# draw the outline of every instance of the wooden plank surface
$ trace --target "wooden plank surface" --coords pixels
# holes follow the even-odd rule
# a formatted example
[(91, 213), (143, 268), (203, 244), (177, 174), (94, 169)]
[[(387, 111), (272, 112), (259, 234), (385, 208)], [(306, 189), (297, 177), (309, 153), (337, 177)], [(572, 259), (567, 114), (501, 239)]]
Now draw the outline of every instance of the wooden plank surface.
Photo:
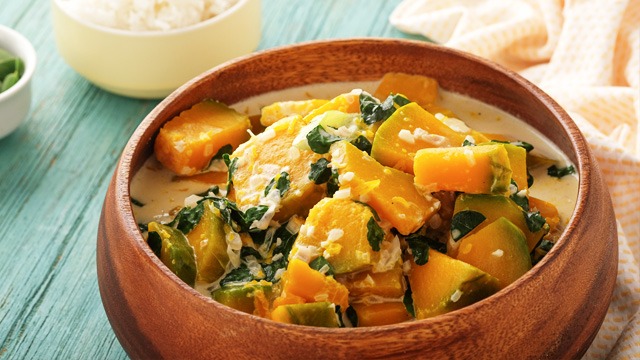
[[(32, 84), (34, 96), (30, 116), (18, 130), (0, 142), (0, 358), (15, 359), (47, 358), (80, 359), (119, 359), (127, 357), (112, 331), (101, 304), (96, 277), (95, 246), (99, 215), (108, 183), (119, 155), (128, 138), (142, 119), (159, 102), (155, 100), (134, 100), (110, 94), (93, 86), (67, 66), (57, 52), (52, 31), (49, 0), (0, 0), (0, 24), (16, 29), (32, 41), (38, 55), (38, 67)], [(367, 36), (411, 38), (388, 25), (388, 16), (400, 0), (263, 0), (263, 35), (259, 48), (264, 49), (308, 40)]]

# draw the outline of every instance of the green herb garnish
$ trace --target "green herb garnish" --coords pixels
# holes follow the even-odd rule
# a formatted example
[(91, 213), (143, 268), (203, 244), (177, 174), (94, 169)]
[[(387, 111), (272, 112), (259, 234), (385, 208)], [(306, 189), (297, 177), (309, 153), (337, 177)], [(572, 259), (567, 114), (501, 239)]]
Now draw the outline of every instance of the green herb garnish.
[(334, 275), (334, 269), (332, 265), (322, 256), (319, 256), (310, 262), (309, 265), (312, 269), (319, 271), (324, 268), (327, 269), (324, 273), (326, 276)]
[(331, 168), (327, 165), (329, 165), (329, 161), (325, 158), (321, 158), (316, 162), (310, 165), (311, 169), (308, 178), (316, 184), (321, 184), (325, 183), (330, 180), (331, 174)]
[(407, 288), (404, 295), (403, 299), (403, 303), (408, 313), (415, 317), (415, 311), (413, 303), (412, 295), (412, 291), (410, 286), (407, 282)]
[(422, 235), (416, 234), (412, 234), (405, 239), (410, 249), (413, 256), (414, 262), (418, 265), (423, 265), (427, 263), (429, 258), (429, 248), (430, 248), (427, 237)]
[(451, 235), (454, 241), (456, 241), (463, 237), (475, 228), (487, 218), (484, 215), (476, 211), (470, 210), (466, 210), (456, 213), (453, 217), (451, 223)]
[(170, 223), (166, 224), (179, 230), (184, 234), (188, 234), (199, 222), (204, 212), (204, 203), (200, 202), (194, 208), (188, 207), (183, 207), (178, 213)]
[(375, 251), (380, 251), (380, 245), (384, 238), (384, 232), (381, 228), (376, 221), (373, 216), (369, 220), (367, 224), (367, 239), (371, 247)]
[(513, 142), (508, 141), (496, 140), (491, 140), (491, 142), (495, 143), (510, 144), (516, 146), (521, 147), (525, 149), (527, 153), (533, 150), (534, 146), (527, 142), (518, 140), (519, 141), (511, 141)]
[(370, 155), (371, 154), (372, 144), (365, 136), (361, 135), (355, 139), (350, 143), (352, 144), (362, 151), (364, 151), (368, 154)]
[(575, 169), (573, 165), (570, 165), (566, 167), (558, 167), (554, 164), (547, 169), (547, 174), (552, 177), (561, 178), (567, 175), (573, 174), (575, 173)]
[(288, 172), (282, 172), (272, 179), (269, 184), (265, 187), (264, 195), (267, 196), (274, 186), (279, 192), (281, 199), (288, 190), (290, 186), (290, 181)]
[(145, 204), (138, 200), (132, 197), (130, 197), (130, 200), (133, 205), (140, 207), (144, 207), (145, 205)]
[(337, 136), (330, 134), (324, 129), (322, 125), (318, 125), (307, 134), (306, 137), (310, 149), (316, 153), (320, 154), (324, 154), (328, 152), (330, 148), (331, 144), (332, 144), (342, 139)]
[(360, 109), (364, 122), (369, 125), (374, 124), (379, 121), (383, 121), (389, 118), (396, 110), (395, 105), (403, 106), (411, 102), (408, 99), (400, 95), (389, 95), (382, 103), (369, 94), (363, 91), (359, 97), (360, 105)]
[(238, 157), (232, 159), (231, 160), (229, 154), (223, 154), (222, 157), (223, 160), (227, 166), (228, 170), (227, 190), (227, 194), (229, 192), (233, 183), (233, 176), (237, 168)]
[(335, 193), (335, 192), (339, 190), (339, 180), (338, 182), (339, 175), (338, 171), (334, 169), (331, 169), (331, 175), (327, 183), (327, 193), (328, 197), (332, 197)]
[(524, 215), (527, 226), (530, 231), (534, 233), (542, 229), (546, 222), (545, 218), (541, 215), (539, 211), (535, 212), (531, 212), (523, 211), (523, 215)]

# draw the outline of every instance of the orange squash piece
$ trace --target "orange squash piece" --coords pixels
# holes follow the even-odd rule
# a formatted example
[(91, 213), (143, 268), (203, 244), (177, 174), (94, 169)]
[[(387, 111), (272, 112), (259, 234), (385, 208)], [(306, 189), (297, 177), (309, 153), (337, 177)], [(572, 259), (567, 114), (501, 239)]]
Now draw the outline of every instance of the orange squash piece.
[(290, 182), (289, 190), (284, 193), (273, 219), (277, 221), (285, 220), (296, 214), (303, 216), (308, 212), (311, 207), (325, 195), (325, 185), (317, 185), (308, 178), (312, 164), (322, 156), (309, 150), (299, 149), (292, 145), (294, 139), (304, 124), (300, 115), (294, 115), (278, 121), (269, 127), (262, 133), (250, 139), (239, 147), (231, 156), (232, 159), (237, 158), (237, 165), (233, 177), (233, 186), (237, 205), (242, 209), (259, 205), (261, 200), (265, 198), (264, 190), (270, 182), (283, 171), (288, 173)]
[(408, 279), (412, 290), (412, 296), (416, 318), (423, 319), (459, 309), (490, 296), (499, 290), (498, 281), (492, 276), (473, 266), (430, 249), (428, 262), (420, 267), (411, 259), (411, 268)]
[(553, 232), (557, 227), (560, 221), (559, 213), (555, 205), (546, 201), (530, 196), (529, 199), (529, 206), (532, 211), (539, 211), (540, 213), (545, 219), (547, 223), (550, 227), (548, 232)]
[(371, 155), (381, 164), (401, 170), (410, 174), (414, 174), (414, 158), (417, 151), (424, 148), (443, 147), (457, 147), (462, 146), (465, 136), (456, 132), (421, 107), (416, 103), (411, 103), (397, 109), (391, 117), (381, 124), (375, 135), (372, 146)]
[(287, 101), (276, 102), (266, 106), (261, 109), (260, 124), (265, 127), (269, 126), (281, 119), (293, 115), (299, 115), (303, 117), (313, 110), (323, 105), (328, 102), (328, 100), (320, 99), (309, 99), (311, 100)]
[(358, 318), (358, 327), (380, 326), (398, 323), (410, 320), (412, 317), (408, 312), (402, 302), (383, 302), (381, 303), (368, 304), (360, 303), (356, 303), (352, 304)]
[(375, 273), (369, 270), (353, 273), (335, 278), (347, 287), (352, 298), (362, 299), (368, 296), (377, 296), (390, 299), (397, 299), (403, 297), (405, 290), (405, 284), (403, 271), (401, 266), (397, 266), (388, 271)]
[(221, 103), (210, 100), (205, 100), (196, 104), (189, 109), (182, 112), (164, 125), (155, 140), (154, 151), (157, 159), (168, 169), (179, 175), (194, 175), (207, 167), (214, 155), (224, 146), (229, 144), (235, 147), (249, 138), (247, 131), (251, 126), (249, 118), (245, 115), (241, 114)]
[(360, 150), (348, 142), (342, 141), (332, 145), (332, 168), (337, 169), (340, 174), (339, 181), (341, 190), (350, 189), (350, 198), (366, 203), (375, 209), (380, 217), (387, 220), (402, 234), (406, 235), (416, 231), (437, 212), (439, 205), (438, 201), (430, 196), (426, 197), (417, 190), (411, 175), (395, 169), (383, 166), (365, 152)]
[(372, 249), (367, 237), (367, 223), (375, 216), (367, 206), (355, 202), (349, 199), (324, 198), (311, 209), (304, 225), (301, 229), (292, 249), (291, 256), (295, 257), (301, 246), (307, 247), (312, 246), (320, 250), (318, 255), (323, 255), (329, 263), (333, 266), (335, 274), (343, 274), (367, 269), (372, 267), (379, 258), (379, 253)]
[(384, 101), (391, 93), (396, 94), (401, 94), (405, 96), (409, 99), (416, 102), (421, 106), (427, 106), (434, 103), (438, 97), (438, 83), (436, 79), (420, 75), (414, 75), (405, 73), (393, 72), (385, 74), (373, 95), (381, 101)]
[(502, 143), (494, 145), (458, 147), (454, 148), (428, 148), (419, 150), (416, 154), (414, 161), (415, 184), (429, 192), (442, 191), (456, 191), (474, 194), (508, 194), (512, 172), (507, 151)]
[(274, 307), (287, 304), (322, 302), (329, 302), (341, 306), (342, 309), (346, 309), (349, 305), (348, 300), (349, 293), (346, 287), (335, 280), (332, 276), (328, 276), (312, 268), (302, 260), (294, 258), (290, 261), (286, 270), (281, 279), (282, 287), (282, 294), (274, 300)]
[(532, 264), (525, 236), (519, 228), (504, 217), (500, 218), (472, 234), (463, 238), (460, 242), (457, 259), (472, 265), (488, 273), (497, 279), (500, 288), (506, 287), (532, 268)]
[(360, 108), (359, 93), (355, 92), (351, 92), (349, 93), (341, 94), (330, 100), (319, 107), (312, 110), (306, 115), (303, 118), (304, 122), (307, 124), (311, 122), (315, 117), (324, 113), (331, 110), (339, 111), (345, 113), (360, 113)]

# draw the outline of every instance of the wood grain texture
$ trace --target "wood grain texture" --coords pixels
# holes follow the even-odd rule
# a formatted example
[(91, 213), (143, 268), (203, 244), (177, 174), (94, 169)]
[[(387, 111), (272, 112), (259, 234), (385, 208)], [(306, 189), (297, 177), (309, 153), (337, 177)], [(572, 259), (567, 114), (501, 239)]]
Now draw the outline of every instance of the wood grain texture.
[[(159, 102), (134, 100), (113, 95), (94, 87), (68, 67), (58, 55), (53, 38), (49, 0), (0, 0), (0, 23), (18, 30), (32, 42), (38, 54), (38, 66), (33, 81), (33, 100), (31, 113), (25, 123), (12, 134), (0, 141), (0, 259), (0, 345), (0, 358), (122, 359), (127, 357), (106, 319), (98, 291), (95, 258), (96, 248), (95, 241), (100, 213), (108, 183), (122, 149), (138, 124)], [(410, 37), (389, 26), (387, 17), (399, 1), (341, 0), (263, 0), (263, 35), (259, 49), (315, 39), (362, 36)]]
[[(304, 47), (287, 47), (264, 52), (258, 57), (248, 57), (212, 70), (186, 84), (179, 93), (172, 94), (147, 116), (129, 142), (108, 191), (100, 225), (97, 255), (100, 290), (108, 316), (118, 337), (132, 357), (197, 358), (237, 359), (263, 353), (265, 357), (318, 359), (383, 358), (524, 359), (578, 359), (586, 350), (599, 328), (610, 302), (617, 271), (617, 240), (612, 206), (600, 173), (585, 140), (567, 114), (545, 94), (521, 77), (476, 57), (421, 42), (375, 39), (307, 43)], [(489, 298), (457, 311), (428, 319), (379, 327), (334, 329), (314, 328), (278, 323), (236, 311), (201, 295), (181, 281), (164, 266), (142, 239), (132, 214), (128, 187), (132, 174), (144, 159), (160, 126), (174, 115), (204, 98), (211, 97), (229, 103), (274, 89), (297, 86), (320, 81), (355, 81), (381, 78), (387, 71), (400, 71), (433, 76), (448, 90), (464, 93), (510, 111), (556, 142), (578, 166), (580, 189), (574, 217), (555, 246), (541, 262), (515, 282)], [(179, 307), (182, 312), (164, 311)]]

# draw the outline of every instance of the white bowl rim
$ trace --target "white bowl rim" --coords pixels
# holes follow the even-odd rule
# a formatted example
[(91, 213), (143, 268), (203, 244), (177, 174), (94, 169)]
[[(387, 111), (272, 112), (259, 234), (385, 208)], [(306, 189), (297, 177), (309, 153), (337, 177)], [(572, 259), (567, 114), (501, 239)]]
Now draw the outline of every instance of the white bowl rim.
[(138, 37), (140, 38), (159, 37), (184, 33), (195, 31), (199, 29), (221, 21), (235, 13), (250, 2), (256, 0), (239, 0), (228, 9), (217, 15), (205, 20), (184, 27), (167, 30), (146, 30), (140, 31), (114, 28), (103, 25), (97, 24), (81, 18), (74, 14), (69, 12), (67, 8), (60, 3), (64, 0), (52, 0), (52, 2), (62, 13), (83, 25), (94, 30), (112, 34), (118, 36)]
[(37, 59), (36, 51), (31, 43), (24, 35), (13, 29), (0, 24), (0, 34), (6, 34), (10, 37), (15, 38), (19, 47), (25, 51), (26, 57), (21, 59), (25, 65), (25, 71), (16, 84), (15, 84), (10, 88), (0, 94), (0, 102), (11, 97), (13, 94), (18, 92), (29, 83), (35, 71)]

